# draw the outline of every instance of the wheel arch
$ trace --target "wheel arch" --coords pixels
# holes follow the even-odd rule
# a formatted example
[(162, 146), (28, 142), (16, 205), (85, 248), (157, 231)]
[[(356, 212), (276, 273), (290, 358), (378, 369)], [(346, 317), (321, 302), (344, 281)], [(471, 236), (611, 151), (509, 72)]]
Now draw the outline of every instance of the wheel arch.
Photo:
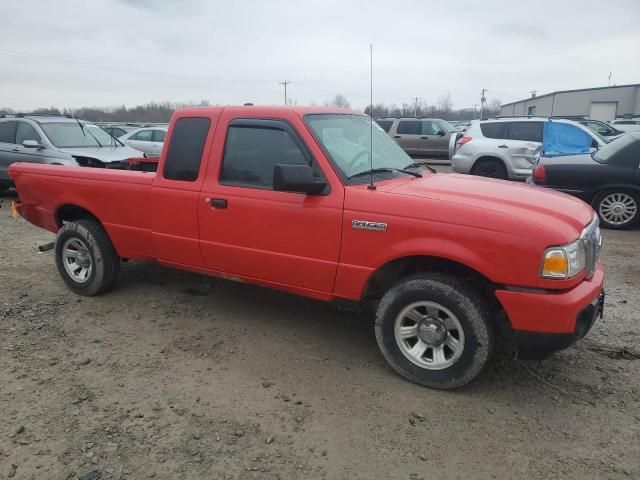
[(86, 219), (94, 220), (102, 226), (104, 227), (98, 217), (93, 212), (86, 208), (72, 203), (65, 203), (58, 207), (55, 212), (55, 220), (59, 229), (66, 222), (68, 222)]
[(612, 183), (614, 184), (609, 184), (599, 187), (592, 192), (590, 203), (593, 207), (595, 201), (599, 195), (603, 193), (610, 192), (618, 190), (623, 190), (632, 191), (640, 196), (640, 185), (636, 184), (620, 183)]

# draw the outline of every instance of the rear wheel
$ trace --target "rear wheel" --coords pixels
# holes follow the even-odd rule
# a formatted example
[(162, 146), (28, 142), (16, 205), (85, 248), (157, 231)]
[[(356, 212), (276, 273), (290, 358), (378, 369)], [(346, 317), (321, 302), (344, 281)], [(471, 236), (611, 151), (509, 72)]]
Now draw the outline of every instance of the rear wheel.
[(108, 291), (113, 285), (120, 270), (120, 260), (107, 234), (97, 221), (88, 219), (67, 223), (60, 229), (56, 238), (55, 247), (56, 263), (60, 274), (69, 288), (76, 293), (87, 296), (92, 296)]
[(475, 165), (472, 171), (472, 174), (487, 177), (499, 179), (508, 179), (508, 173), (506, 168), (503, 163), (498, 159), (490, 158), (486, 158), (478, 161)]
[(489, 319), (488, 309), (482, 297), (458, 279), (449, 275), (435, 273), (413, 276), (401, 281), (389, 290), (381, 300), (378, 308), (375, 328), (378, 344), (385, 358), (396, 371), (411, 381), (424, 386), (442, 389), (451, 389), (461, 387), (477, 377), (487, 362), (493, 349), (494, 335)]
[(593, 201), (593, 207), (599, 215), (601, 226), (611, 229), (623, 229), (630, 228), (636, 225), (640, 222), (640, 195), (634, 192), (622, 190), (610, 190), (598, 194)]

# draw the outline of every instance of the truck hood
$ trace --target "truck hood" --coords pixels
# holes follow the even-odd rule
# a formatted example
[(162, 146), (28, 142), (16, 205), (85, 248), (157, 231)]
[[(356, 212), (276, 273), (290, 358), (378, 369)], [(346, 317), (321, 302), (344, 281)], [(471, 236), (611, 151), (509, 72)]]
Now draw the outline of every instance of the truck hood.
[(490, 211), (536, 223), (545, 228), (557, 231), (570, 239), (574, 239), (592, 219), (594, 214), (592, 208), (581, 200), (562, 193), (530, 185), (469, 175), (453, 174), (432, 174), (420, 179), (409, 180), (400, 183), (394, 182), (380, 188), (390, 194), (423, 197), (460, 205), (466, 205), (482, 211)]
[(60, 151), (70, 155), (77, 159), (80, 158), (88, 158), (97, 160), (104, 163), (118, 162), (124, 160), (141, 156), (140, 152), (129, 147), (118, 146), (120, 147), (105, 146), (103, 147), (71, 148), (61, 148)]

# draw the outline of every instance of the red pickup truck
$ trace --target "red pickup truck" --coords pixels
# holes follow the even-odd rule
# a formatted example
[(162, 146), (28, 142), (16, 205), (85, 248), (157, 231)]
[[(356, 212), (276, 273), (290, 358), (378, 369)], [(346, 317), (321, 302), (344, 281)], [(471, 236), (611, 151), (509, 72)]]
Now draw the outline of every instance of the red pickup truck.
[(18, 189), (20, 214), (34, 224), (56, 233), (55, 254), (58, 270), (70, 289), (82, 295), (97, 295), (113, 287), (122, 259), (150, 260), (173, 267), (271, 287), (322, 300), (368, 301), (378, 306), (373, 323), (379, 347), (391, 366), (410, 381), (436, 388), (457, 388), (476, 377), (489, 359), (498, 337), (500, 317), (513, 330), (522, 353), (541, 356), (568, 346), (586, 334), (603, 308), (604, 269), (598, 258), (602, 243), (597, 217), (587, 204), (571, 197), (532, 186), (456, 174), (440, 174), (409, 158), (368, 116), (334, 108), (245, 107), (187, 108), (174, 113), (156, 173), (14, 163), (9, 172)]

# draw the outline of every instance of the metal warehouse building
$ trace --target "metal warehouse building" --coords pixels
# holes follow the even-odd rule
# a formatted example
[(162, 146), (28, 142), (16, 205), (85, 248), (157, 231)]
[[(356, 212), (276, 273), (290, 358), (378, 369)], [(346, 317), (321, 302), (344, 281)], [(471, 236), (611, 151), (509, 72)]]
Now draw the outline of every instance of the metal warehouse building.
[(640, 117), (640, 84), (627, 85), (560, 91), (538, 96), (533, 95), (531, 98), (502, 105), (501, 110), (501, 116), (535, 115), (542, 116), (582, 116), (597, 120), (608, 121), (621, 117)]

